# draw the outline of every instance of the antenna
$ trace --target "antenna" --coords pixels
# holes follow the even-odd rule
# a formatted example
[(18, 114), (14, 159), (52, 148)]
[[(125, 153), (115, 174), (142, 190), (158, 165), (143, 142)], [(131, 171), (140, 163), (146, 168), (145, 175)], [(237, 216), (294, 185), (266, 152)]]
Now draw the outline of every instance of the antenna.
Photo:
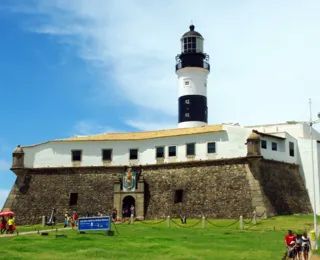
[(191, 20), (191, 25), (193, 25), (193, 20)]

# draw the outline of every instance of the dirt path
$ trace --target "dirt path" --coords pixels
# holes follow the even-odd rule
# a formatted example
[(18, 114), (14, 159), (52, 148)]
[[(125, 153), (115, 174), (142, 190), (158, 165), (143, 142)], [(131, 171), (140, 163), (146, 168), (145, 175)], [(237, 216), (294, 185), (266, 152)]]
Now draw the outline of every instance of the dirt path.
[(58, 231), (72, 229), (71, 227), (66, 227), (68, 228), (63, 228), (55, 229), (57, 228), (53, 229), (32, 231), (22, 232), (17, 234), (17, 233), (10, 234), (6, 234), (0, 235), (0, 238), (3, 237), (15, 236), (20, 235), (24, 235), (35, 234), (45, 232), (49, 232)]
[(311, 260), (320, 260), (320, 256), (318, 255), (313, 255), (311, 258)]

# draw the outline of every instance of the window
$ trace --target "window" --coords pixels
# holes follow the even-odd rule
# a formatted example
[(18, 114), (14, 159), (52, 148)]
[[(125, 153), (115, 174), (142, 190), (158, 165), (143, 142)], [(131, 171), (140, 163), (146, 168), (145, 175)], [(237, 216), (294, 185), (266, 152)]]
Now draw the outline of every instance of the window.
[(294, 157), (294, 143), (293, 142), (289, 142), (289, 155), (293, 157)]
[(72, 153), (72, 161), (76, 162), (77, 161), (81, 161), (82, 157), (82, 151), (80, 150), (73, 150)]
[(195, 37), (186, 37), (188, 38), (184, 38), (181, 42), (182, 46), (182, 52), (186, 53), (189, 52), (203, 52), (203, 41), (201, 38)]
[(175, 157), (176, 155), (176, 146), (169, 146), (168, 151), (168, 156), (171, 157)]
[(272, 143), (272, 149), (273, 151), (277, 151), (277, 143), (273, 142)]
[(195, 143), (190, 143), (186, 145), (186, 150), (187, 148), (186, 152), (187, 156), (194, 156), (195, 154)]
[(211, 142), (207, 144), (207, 153), (215, 153), (216, 151), (216, 143), (215, 142)]
[(207, 87), (207, 83), (204, 83), (204, 87)]
[(184, 52), (196, 52), (196, 37), (188, 37), (183, 39), (184, 43), (183, 42), (184, 46)]
[(266, 149), (267, 149), (267, 141), (265, 140), (261, 140), (261, 148)]
[(78, 193), (70, 193), (69, 204), (71, 206), (77, 205), (78, 195)]
[(185, 117), (188, 117), (189, 119), (190, 115), (189, 113), (185, 113)]
[(112, 149), (103, 149), (102, 151), (102, 155), (103, 161), (111, 161), (112, 159)]
[(156, 158), (164, 158), (164, 147), (156, 147)]
[(189, 81), (185, 81), (185, 85), (188, 86), (189, 86), (190, 82), (189, 84)]
[(190, 100), (188, 99), (186, 99), (185, 102), (185, 104), (190, 104)]
[(129, 159), (132, 160), (137, 160), (138, 158), (138, 149), (130, 149), (130, 152), (129, 157), (130, 155)]
[(183, 200), (183, 190), (175, 190), (174, 197), (174, 203), (181, 203)]

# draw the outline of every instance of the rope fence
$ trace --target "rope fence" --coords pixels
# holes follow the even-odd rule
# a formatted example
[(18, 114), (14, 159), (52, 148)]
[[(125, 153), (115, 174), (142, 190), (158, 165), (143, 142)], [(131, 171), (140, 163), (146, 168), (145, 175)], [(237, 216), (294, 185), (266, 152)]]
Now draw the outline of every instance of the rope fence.
[[(176, 226), (183, 228), (192, 228), (198, 226), (201, 222), (202, 224), (202, 228), (205, 229), (207, 223), (215, 227), (222, 228), (227, 228), (236, 225), (238, 222), (239, 226), (239, 229), (243, 230), (245, 229), (247, 230), (257, 224), (257, 219), (261, 219), (262, 218), (266, 219), (266, 212), (264, 212), (260, 215), (259, 216), (256, 212), (252, 212), (254, 213), (249, 221), (245, 221), (241, 215), (238, 220), (236, 220), (230, 224), (224, 225), (219, 225), (214, 223), (208, 219), (204, 216), (194, 224), (190, 225), (186, 225), (187, 220), (185, 217), (181, 218), (174, 218), (169, 216), (156, 222), (149, 222), (142, 220), (136, 219), (132, 216), (128, 219), (122, 222), (116, 222), (118, 225), (126, 223), (131, 225), (135, 222), (141, 223), (147, 225), (157, 225), (167, 221), (167, 227), (170, 228), (172, 223)], [(181, 224), (179, 224), (177, 219), (181, 219)], [(244, 229), (244, 225), (248, 225), (248, 227)]]

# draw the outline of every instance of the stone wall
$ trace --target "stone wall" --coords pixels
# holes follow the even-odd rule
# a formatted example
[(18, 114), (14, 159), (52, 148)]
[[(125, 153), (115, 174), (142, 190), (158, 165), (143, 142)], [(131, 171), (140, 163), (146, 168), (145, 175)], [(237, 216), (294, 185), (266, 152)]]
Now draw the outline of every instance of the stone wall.
[[(220, 161), (203, 162), (168, 166), (164, 167), (148, 167), (142, 172), (147, 184), (146, 193), (146, 218), (151, 219), (169, 215), (175, 217), (180, 215), (194, 218), (198, 218), (204, 215), (207, 217), (226, 218), (238, 218), (242, 214), (250, 216), (254, 210), (251, 201), (251, 194), (246, 176), (245, 160), (228, 162)], [(183, 194), (182, 203), (174, 203), (174, 197), (175, 191), (183, 189)]]
[[(108, 213), (112, 212), (113, 204), (113, 184), (121, 175), (115, 173), (116, 171), (121, 173), (121, 169), (108, 169), (100, 167), (101, 168), (81, 168), (51, 169), (31, 170), (28, 172), (29, 180), (26, 188), (17, 194), (14, 202), (11, 208), (17, 215), (17, 221), (19, 224), (40, 223), (42, 215), (49, 216), (53, 207), (57, 209), (57, 220), (62, 222), (64, 213), (67, 209), (76, 210), (83, 214), (87, 212), (94, 213)], [(69, 206), (69, 193), (78, 193), (78, 201), (77, 206)]]
[[(202, 216), (220, 218), (231, 218), (238, 219), (240, 215), (251, 217), (254, 210), (261, 214), (264, 209), (270, 214), (312, 212), (308, 196), (299, 173), (299, 166), (264, 160), (259, 157), (244, 158), (193, 162), (143, 166), (141, 175), (145, 182), (144, 213), (146, 219), (162, 218), (169, 215), (174, 217), (185, 214), (188, 218), (198, 218)], [(102, 212), (100, 213), (110, 214), (114, 205), (114, 191), (115, 183), (120, 181), (124, 168), (120, 167), (71, 167), (56, 169), (29, 169), (24, 180), (25, 184), (18, 189), (14, 189), (15, 195), (10, 206), (12, 210), (16, 212), (18, 224), (40, 223), (42, 215), (49, 216), (52, 207), (57, 208), (58, 220), (62, 221), (63, 215), (66, 209), (76, 210), (84, 215), (87, 211), (93, 213)], [(69, 207), (69, 193), (78, 193), (78, 202), (76, 206)], [(182, 202), (174, 203), (175, 190), (183, 190)]]
[(299, 165), (285, 163), (267, 160), (262, 160), (259, 165), (260, 175), (260, 184), (265, 194), (269, 201), (269, 212), (273, 211), (275, 215), (301, 213), (309, 213), (313, 212), (308, 194), (299, 171)]

